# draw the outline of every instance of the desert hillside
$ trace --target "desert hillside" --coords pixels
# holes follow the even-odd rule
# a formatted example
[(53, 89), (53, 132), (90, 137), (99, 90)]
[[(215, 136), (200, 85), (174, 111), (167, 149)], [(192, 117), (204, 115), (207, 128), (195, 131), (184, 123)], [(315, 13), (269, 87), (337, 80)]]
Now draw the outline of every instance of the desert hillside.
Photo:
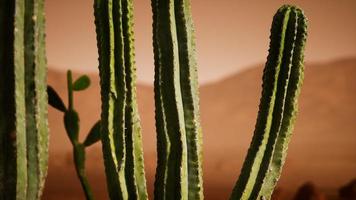
[[(345, 59), (332, 62), (316, 64), (306, 63), (305, 79), (299, 103), (300, 110), (285, 167), (279, 185), (285, 192), (286, 197), (291, 195), (301, 184), (307, 181), (312, 181), (329, 196), (335, 196), (338, 188), (356, 176), (356, 59)], [(205, 193), (206, 199), (227, 199), (238, 176), (253, 133), (261, 89), (262, 64), (244, 72), (233, 75), (222, 81), (202, 86), (200, 90), (202, 124), (204, 137), (204, 169)], [(44, 199), (48, 200), (71, 199), (84, 199), (79, 182), (75, 176), (72, 161), (71, 147), (63, 128), (62, 119), (62, 114), (49, 107), (49, 121), (51, 133), (49, 174), (46, 185)], [(152, 86), (138, 85), (138, 101), (142, 121), (146, 171), (150, 194), (152, 194), (156, 159), (156, 146), (154, 120), (154, 111), (153, 90)], [(81, 117), (81, 137), (83, 138), (100, 115), (100, 102), (98, 76), (94, 74), (90, 75), (92, 82), (91, 88), (86, 91), (75, 94), (75, 105)], [(89, 148), (87, 154), (87, 165), (88, 175), (94, 190), (97, 199), (107, 199), (106, 192), (106, 185), (101, 153), (101, 146), (97, 144)], [(66, 101), (66, 81), (65, 72), (49, 71), (48, 81)]]

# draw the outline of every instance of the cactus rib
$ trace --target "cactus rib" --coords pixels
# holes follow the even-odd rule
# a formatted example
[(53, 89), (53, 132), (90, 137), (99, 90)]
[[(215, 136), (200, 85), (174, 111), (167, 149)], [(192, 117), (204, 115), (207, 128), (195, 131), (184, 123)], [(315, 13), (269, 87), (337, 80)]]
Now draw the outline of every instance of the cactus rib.
[[(160, 162), (158, 162), (157, 171), (157, 177), (165, 177), (160, 179), (165, 183), (161, 183), (156, 180), (155, 194), (162, 194), (154, 197), (157, 199), (188, 199), (187, 160), (187, 152), (184, 123), (184, 117), (180, 86), (179, 62), (174, 9), (174, 1), (161, 1), (159, 0), (154, 3), (153, 11), (155, 16), (154, 23), (155, 42), (154, 45), (156, 49), (154, 53), (159, 53), (155, 58), (159, 58), (156, 62), (156, 68), (159, 67), (155, 71), (160, 73), (155, 77), (159, 79), (155, 81), (155, 91), (159, 91), (159, 97), (158, 102), (161, 102), (163, 110), (159, 108), (155, 111), (161, 110), (164, 114), (163, 116), (157, 116), (161, 113), (156, 112), (156, 117), (162, 118), (163, 125), (168, 137), (163, 136), (162, 140), (169, 139), (169, 149), (165, 152), (160, 152), (168, 155), (158, 155), (163, 157), (158, 160), (168, 158), (164, 167), (159, 166)], [(157, 136), (162, 136), (166, 133), (157, 133)], [(162, 143), (160, 137), (157, 138), (159, 144)], [(165, 171), (159, 171), (162, 167)], [(162, 130), (158, 127), (157, 131)]]
[(175, 0), (175, 10), (177, 29), (177, 34), (179, 50), (180, 76), (180, 80), (182, 96), (187, 142), (188, 160), (188, 178), (189, 199), (203, 199), (202, 161), (202, 135), (200, 123), (198, 80), (197, 75), (197, 67), (195, 51), (195, 40), (193, 24), (191, 15), (190, 0)]
[(19, 199), (26, 199), (27, 185), (27, 166), (26, 143), (26, 115), (25, 92), (25, 84), (24, 80), (25, 73), (24, 62), (24, 20), (25, 4), (21, 1), (12, 1), (2, 1), (1, 10), (4, 15), (2, 26), (0, 31), (5, 37), (7, 42), (1, 43), (1, 53), (2, 59), (0, 60), (1, 64), (1, 99), (2, 103), (1, 114), (1, 157), (2, 161), (1, 176), (1, 189), (0, 194), (2, 199), (12, 198)]
[(152, 0), (151, 4), (153, 16), (153, 44), (155, 68), (154, 88), (155, 108), (155, 121), (157, 136), (157, 167), (156, 171), (154, 195), (156, 199), (165, 199), (166, 189), (165, 187), (167, 183), (168, 167), (167, 168), (168, 159), (170, 152), (170, 143), (168, 134), (167, 129), (166, 118), (163, 104), (163, 100), (161, 89), (161, 71), (162, 69), (160, 59), (160, 50), (158, 47), (158, 41), (157, 37), (158, 35), (157, 30), (159, 14), (157, 8), (158, 10), (158, 0)]
[[(26, 90), (26, 100), (27, 104), (26, 107), (27, 117), (26, 121), (27, 129), (27, 143), (28, 167), (28, 186), (27, 199), (40, 199), (45, 178), (47, 173), (48, 151), (48, 135), (47, 112), (47, 97), (46, 86), (47, 79), (46, 75), (45, 40), (45, 35), (44, 26), (45, 22), (44, 15), (44, 1), (33, 0), (33, 13), (25, 19), (29, 21), (28, 24), (32, 24), (33, 34), (33, 44), (29, 45), (28, 47), (33, 49), (31, 62), (26, 61), (26, 74), (25, 78)], [(27, 95), (31, 95), (31, 90), (33, 90), (34, 105), (28, 105), (28, 101), (32, 101), (30, 97), (29, 100)], [(36, 130), (32, 135), (30, 130)], [(26, 79), (30, 75), (34, 76), (28, 79)], [(31, 52), (29, 49), (24, 51), (27, 52)], [(31, 123), (31, 118), (35, 120)], [(27, 70), (31, 69), (32, 73)]]
[(158, 158), (156, 174), (155, 191), (155, 199), (203, 199), (201, 144), (202, 139), (199, 115), (199, 102), (198, 93), (197, 70), (195, 56), (195, 46), (193, 26), (190, 11), (190, 5), (189, 1), (173, 1), (153, 0), (151, 4), (153, 12), (153, 42), (155, 58), (155, 95), (156, 117), (157, 144)]
[(140, 120), (138, 112), (138, 107), (136, 99), (136, 70), (134, 58), (134, 44), (133, 21), (133, 4), (132, 0), (123, 0), (123, 27), (125, 62), (127, 95), (126, 100), (125, 116), (126, 130), (126, 145), (127, 159), (126, 176), (128, 191), (131, 199), (147, 199), (148, 197), (146, 186), (146, 182), (144, 170), (142, 140)]
[[(47, 171), (48, 153), (47, 99), (46, 84), (46, 65), (44, 37), (45, 37), (44, 26), (44, 4), (43, 0), (28, 0), (26, 1), (2, 1), (0, 6), (1, 12), (5, 14), (4, 23), (7, 27), (1, 30), (9, 30), (10, 32), (5, 33), (9, 40), (8, 46), (1, 50), (2, 56), (1, 63), (4, 76), (9, 76), (14, 78), (6, 78), (6, 82), (2, 82), (0, 87), (4, 91), (9, 91), (2, 94), (1, 98), (6, 108), (2, 108), (1, 113), (2, 117), (7, 118), (1, 126), (1, 147), (4, 153), (4, 161), (1, 165), (1, 192), (2, 198), (31, 199), (40, 199)], [(12, 49), (13, 54), (6, 54), (4, 49)], [(9, 25), (12, 21), (13, 25)]]
[[(117, 63), (121, 61), (121, 67), (125, 67), (122, 64), (123, 59), (119, 52), (115, 52), (119, 47), (117, 46), (119, 42), (122, 42), (122, 34), (118, 33), (118, 31), (114, 31), (113, 12), (113, 0), (95, 0), (95, 20), (97, 29), (99, 56), (99, 64), (102, 104), (102, 112), (101, 116), (102, 124), (101, 128), (102, 142), (109, 193), (111, 199), (127, 199), (127, 192), (124, 172), (124, 153), (124, 130), (122, 126), (124, 122), (124, 115), (125, 91), (117, 91), (118, 82), (125, 81), (121, 70), (121, 79), (120, 80), (118, 69), (118, 64), (115, 65), (115, 58), (118, 57)], [(113, 40), (116, 35), (117, 39)], [(121, 43), (121, 48), (124, 46)], [(118, 29), (121, 27), (114, 27)]]
[(272, 161), (267, 172), (264, 182), (266, 182), (262, 186), (259, 196), (271, 196), (272, 193), (280, 176), (287, 154), (288, 145), (290, 140), (298, 110), (298, 98), (303, 81), (304, 75), (304, 51), (307, 34), (307, 21), (304, 15), (302, 10), (296, 8), (295, 11), (297, 16), (296, 23), (296, 34), (294, 51), (292, 57), (291, 69), (290, 75), (284, 108), (283, 118), (281, 124), (279, 136), (277, 138), (276, 145), (273, 154)]
[(134, 52), (133, 43), (132, 0), (96, 0), (94, 6), (98, 48), (99, 52), (99, 65), (102, 103), (101, 130), (103, 149), (110, 199), (147, 199), (143, 159), (141, 128), (140, 126), (136, 100)]
[(243, 166), (240, 177), (236, 184), (230, 199), (246, 199), (269, 198), (278, 179), (286, 154), (286, 150), (293, 125), (293, 121), (295, 117), (297, 108), (296, 104), (303, 77), (303, 51), (305, 43), (306, 29), (305, 17), (299, 9), (293, 6), (284, 6), (279, 9), (274, 17), (271, 30), (271, 38), (269, 54), (263, 76), (262, 94), (256, 126), (252, 142)]

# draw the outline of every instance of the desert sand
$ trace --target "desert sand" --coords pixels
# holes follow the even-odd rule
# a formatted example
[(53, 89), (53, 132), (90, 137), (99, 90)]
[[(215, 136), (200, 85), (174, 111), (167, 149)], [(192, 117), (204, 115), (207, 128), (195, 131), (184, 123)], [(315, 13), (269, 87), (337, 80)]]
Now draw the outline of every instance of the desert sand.
[[(299, 113), (294, 132), (289, 148), (287, 160), (278, 187), (283, 190), (284, 199), (289, 199), (299, 186), (310, 180), (331, 199), (337, 195), (337, 189), (356, 176), (356, 59), (341, 59), (326, 63), (306, 63), (305, 78), (299, 103)], [(227, 199), (237, 179), (253, 133), (261, 90), (262, 63), (245, 71), (231, 76), (221, 81), (201, 86), (200, 91), (202, 124), (204, 137), (204, 180), (205, 196), (207, 200), (212, 199), (216, 200)], [(46, 184), (43, 199), (48, 200), (71, 200), (84, 199), (80, 186), (73, 167), (71, 148), (70, 143), (64, 130), (62, 120), (63, 114), (49, 107), (50, 143), (50, 152), (48, 178)], [(156, 146), (154, 118), (153, 86), (138, 85), (138, 100), (143, 129), (143, 141), (144, 145), (146, 174), (149, 193), (152, 197), (153, 185), (156, 162)], [(90, 74), (92, 85), (87, 91), (75, 93), (75, 105), (81, 117), (81, 140), (85, 135), (100, 116), (100, 92), (97, 74)], [(107, 199), (106, 183), (100, 143), (87, 149), (87, 173), (94, 191), (96, 199)], [(64, 72), (49, 71), (48, 83), (56, 89), (66, 102), (66, 78)]]

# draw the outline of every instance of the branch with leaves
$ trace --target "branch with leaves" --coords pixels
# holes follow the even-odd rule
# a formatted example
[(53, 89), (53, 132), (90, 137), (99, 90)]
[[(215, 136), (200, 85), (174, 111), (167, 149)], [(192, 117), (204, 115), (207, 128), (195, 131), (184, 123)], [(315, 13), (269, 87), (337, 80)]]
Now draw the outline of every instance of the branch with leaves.
[(64, 112), (64, 124), (67, 135), (70, 140), (73, 147), (73, 157), (77, 175), (80, 180), (83, 189), (87, 200), (94, 200), (93, 194), (91, 189), (87, 178), (85, 174), (85, 159), (86, 155), (85, 148), (90, 146), (100, 140), (100, 120), (96, 122), (87, 135), (87, 136), (83, 143), (79, 141), (79, 133), (80, 127), (79, 125), (80, 119), (78, 114), (74, 107), (73, 99), (73, 92), (82, 91), (86, 89), (90, 86), (90, 80), (88, 76), (84, 75), (80, 77), (73, 83), (72, 78), (72, 74), (70, 70), (67, 73), (68, 102), (68, 107), (66, 107), (63, 101), (55, 90), (50, 86), (47, 87), (48, 99), (48, 103), (53, 107), (59, 111)]

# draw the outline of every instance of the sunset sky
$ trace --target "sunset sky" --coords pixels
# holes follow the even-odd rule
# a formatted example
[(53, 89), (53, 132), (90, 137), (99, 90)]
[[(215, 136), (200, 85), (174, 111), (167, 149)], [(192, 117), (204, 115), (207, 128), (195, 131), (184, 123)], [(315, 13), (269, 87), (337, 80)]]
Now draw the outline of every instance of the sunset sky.
[[(197, 50), (200, 82), (204, 83), (215, 81), (257, 64), (264, 63), (267, 54), (269, 39), (269, 31), (272, 18), (275, 12), (282, 4), (287, 3), (298, 5), (304, 10), (309, 20), (309, 35), (306, 53), (306, 61), (322, 62), (340, 58), (356, 57), (356, 0), (311, 0), (285, 1), (279, 0), (267, 1), (251, 0), (247, 1), (229, 0), (192, 0), (192, 7), (197, 39)], [(92, 5), (94, 1), (84, 0), (46, 0), (47, 28), (47, 47), (48, 63), (51, 68), (63, 70), (71, 69), (89, 72), (97, 72), (97, 59), (96, 40)], [(139, 82), (152, 84), (153, 78), (152, 27), (150, 0), (135, 0), (135, 17), (136, 59)]]

